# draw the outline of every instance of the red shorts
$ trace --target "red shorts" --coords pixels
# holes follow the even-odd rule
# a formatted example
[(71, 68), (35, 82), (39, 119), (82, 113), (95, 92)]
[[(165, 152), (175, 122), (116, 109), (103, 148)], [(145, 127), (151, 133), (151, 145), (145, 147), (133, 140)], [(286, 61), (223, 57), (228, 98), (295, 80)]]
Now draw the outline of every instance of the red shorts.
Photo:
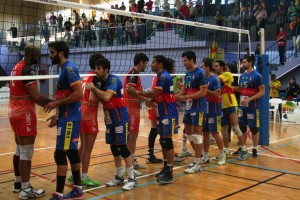
[(98, 123), (97, 119), (93, 119), (95, 120), (87, 120), (81, 121), (80, 126), (80, 133), (83, 134), (97, 134), (99, 131), (98, 127)]
[(139, 111), (135, 110), (131, 110), (127, 111), (129, 112), (129, 133), (139, 133), (140, 116), (140, 109), (137, 110)]
[(37, 134), (37, 118), (35, 113), (28, 112), (28, 113), (21, 114), (18, 116), (13, 117), (9, 117), (10, 123), (12, 128), (14, 132), (17, 136), (36, 136)]
[(148, 119), (150, 119), (152, 121), (156, 121), (156, 112), (155, 108), (148, 108)]

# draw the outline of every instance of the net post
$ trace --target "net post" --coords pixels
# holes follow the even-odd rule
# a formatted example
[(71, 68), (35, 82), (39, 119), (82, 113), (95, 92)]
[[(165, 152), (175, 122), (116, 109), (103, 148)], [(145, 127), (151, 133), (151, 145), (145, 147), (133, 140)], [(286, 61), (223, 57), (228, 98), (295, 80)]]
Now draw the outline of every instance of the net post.
[(259, 140), (259, 145), (269, 145), (269, 67), (267, 63), (268, 63), (269, 59), (268, 55), (264, 54), (262, 56), (261, 54), (262, 66), (262, 83), (265, 87), (265, 95), (261, 98), (260, 121), (260, 126), (259, 131), (260, 135)]

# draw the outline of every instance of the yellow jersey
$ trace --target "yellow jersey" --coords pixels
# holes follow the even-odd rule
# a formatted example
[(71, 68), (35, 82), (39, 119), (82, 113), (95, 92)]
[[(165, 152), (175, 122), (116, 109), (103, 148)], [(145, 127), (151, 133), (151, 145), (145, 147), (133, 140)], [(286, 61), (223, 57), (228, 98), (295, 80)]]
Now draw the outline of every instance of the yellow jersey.
[(219, 78), (221, 82), (221, 87), (222, 105), (222, 109), (228, 108), (230, 107), (234, 107), (238, 106), (234, 91), (232, 84), (234, 81), (232, 74), (229, 72), (224, 72), (223, 74), (219, 75)]
[[(278, 80), (274, 81), (271, 81), (270, 86), (270, 97), (277, 98), (279, 97), (279, 90), (276, 89), (277, 88), (279, 89), (281, 86), (281, 82)], [(273, 87), (275, 88), (272, 88)]]

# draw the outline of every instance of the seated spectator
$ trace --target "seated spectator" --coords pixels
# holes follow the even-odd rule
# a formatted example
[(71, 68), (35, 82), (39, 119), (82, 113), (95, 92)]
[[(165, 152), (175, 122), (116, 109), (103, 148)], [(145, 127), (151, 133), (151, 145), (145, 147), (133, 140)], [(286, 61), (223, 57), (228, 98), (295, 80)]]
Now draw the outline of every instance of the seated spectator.
[(278, 47), (280, 62), (281, 65), (284, 65), (285, 57), (285, 50), (287, 38), (287, 34), (284, 30), (284, 28), (282, 24), (280, 27), (280, 31), (277, 36), (276, 38), (278, 43)]
[(228, 21), (232, 23), (232, 27), (239, 27), (240, 17), (240, 16), (237, 11), (238, 10), (234, 10), (232, 16), (231, 14), (228, 18)]
[(288, 86), (287, 87), (286, 92), (287, 90), (287, 100), (291, 101), (293, 98), (297, 98), (298, 92), (299, 94), (299, 86), (296, 82), (296, 78), (294, 77), (292, 77)]

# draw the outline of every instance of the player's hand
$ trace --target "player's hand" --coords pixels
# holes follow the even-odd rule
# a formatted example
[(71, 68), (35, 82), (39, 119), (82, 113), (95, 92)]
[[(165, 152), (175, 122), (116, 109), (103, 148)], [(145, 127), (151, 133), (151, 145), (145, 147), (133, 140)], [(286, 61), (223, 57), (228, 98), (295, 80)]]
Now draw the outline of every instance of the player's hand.
[(43, 112), (49, 113), (51, 113), (49, 112), (57, 107), (57, 103), (55, 101), (53, 102), (49, 102), (49, 103), (45, 105), (43, 110), (45, 111)]
[(130, 86), (129, 85), (126, 89), (128, 94), (132, 95), (136, 95), (136, 89), (134, 87)]
[(85, 88), (89, 90), (93, 90), (91, 89), (95, 87), (93, 83), (91, 81), (90, 83), (85, 85)]
[(186, 101), (186, 96), (185, 95), (181, 95), (179, 96), (175, 96), (177, 102), (182, 102)]
[(247, 106), (249, 104), (250, 100), (249, 98), (244, 98), (241, 102), (240, 104), (243, 106)]
[(152, 101), (150, 100), (146, 100), (148, 101), (145, 101), (146, 106), (149, 108), (154, 108), (155, 107), (155, 103)]
[(49, 122), (48, 127), (52, 128), (53, 127), (57, 125), (57, 116), (56, 115), (52, 115), (51, 117), (46, 120), (46, 121), (50, 121), (50, 124)]

